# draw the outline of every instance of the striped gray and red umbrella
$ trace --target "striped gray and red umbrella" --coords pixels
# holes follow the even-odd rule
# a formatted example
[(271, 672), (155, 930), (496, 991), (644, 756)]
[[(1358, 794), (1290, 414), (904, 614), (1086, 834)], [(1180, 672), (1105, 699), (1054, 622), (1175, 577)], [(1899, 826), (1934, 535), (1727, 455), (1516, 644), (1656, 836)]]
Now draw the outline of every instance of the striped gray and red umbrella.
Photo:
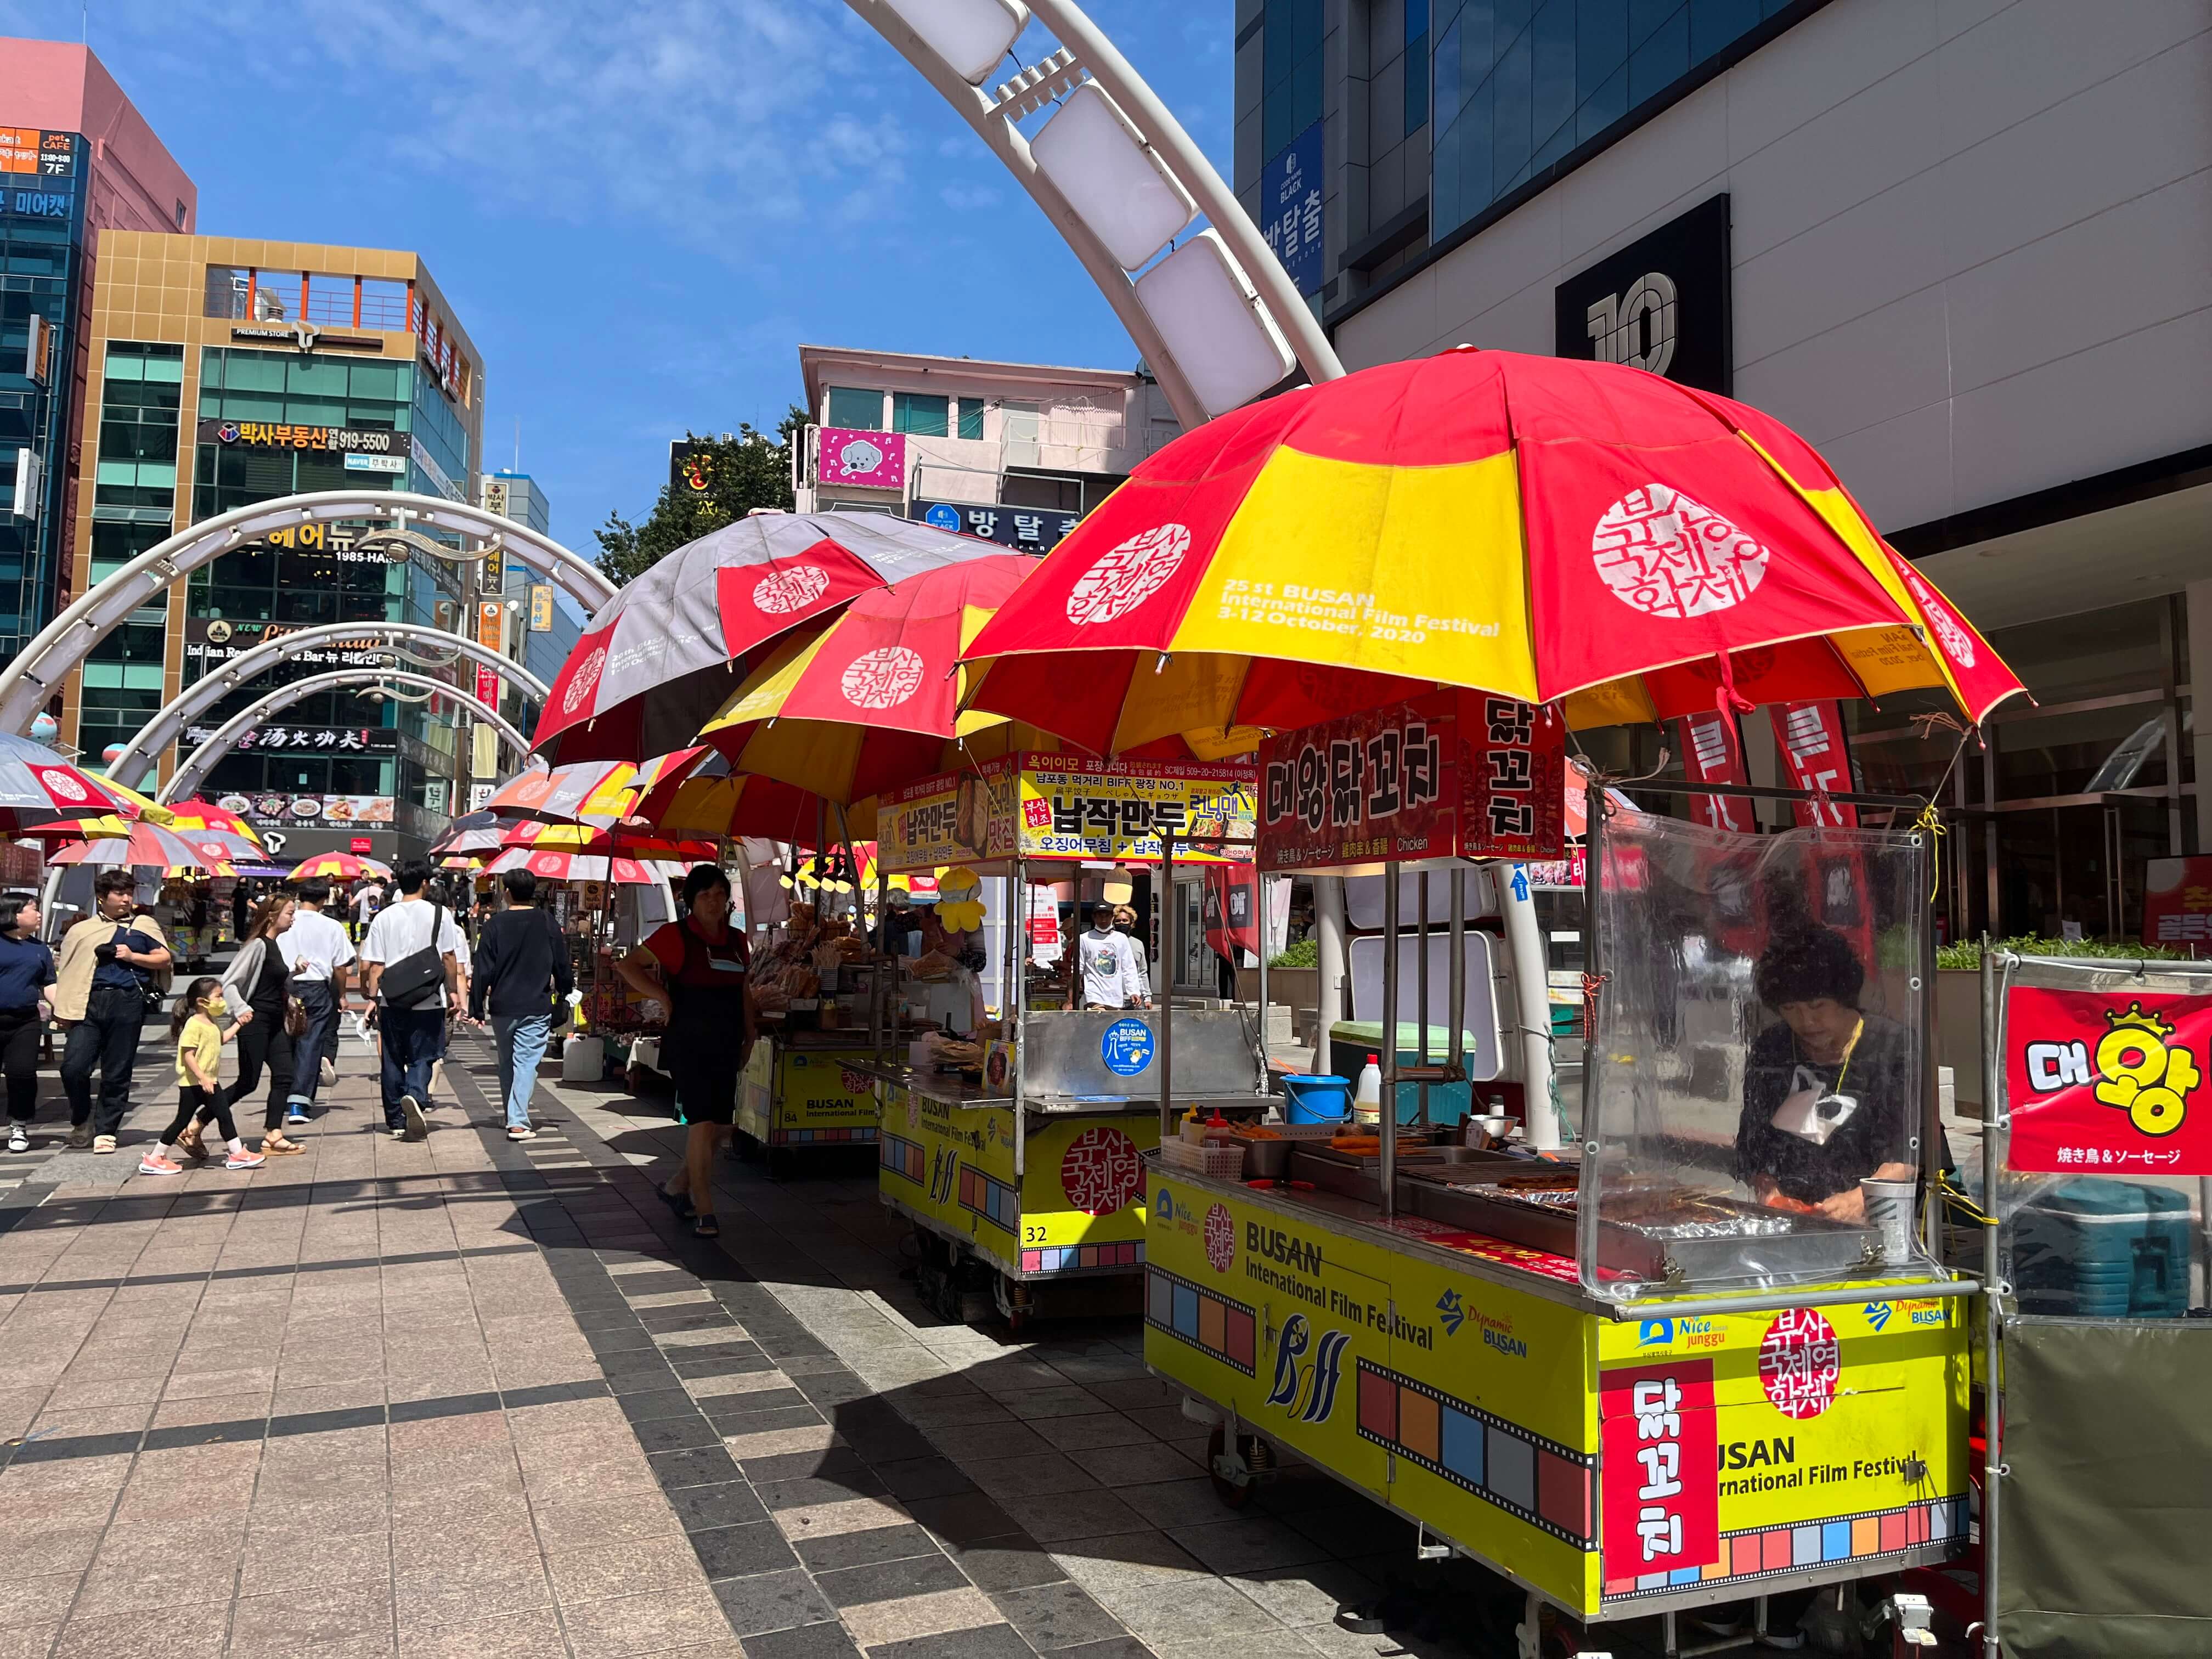
[(110, 790), (105, 782), (64, 760), (56, 751), (27, 738), (0, 732), (0, 830), (11, 832), (57, 818), (112, 813), (136, 817), (132, 797)]
[(994, 544), (876, 513), (757, 514), (718, 529), (665, 557), (624, 588), (594, 616), (550, 689), (533, 744), (556, 763), (611, 758), (634, 761), (685, 746), (738, 684), (750, 655), (793, 629), (829, 617), (861, 593), (927, 570), (1004, 552)]

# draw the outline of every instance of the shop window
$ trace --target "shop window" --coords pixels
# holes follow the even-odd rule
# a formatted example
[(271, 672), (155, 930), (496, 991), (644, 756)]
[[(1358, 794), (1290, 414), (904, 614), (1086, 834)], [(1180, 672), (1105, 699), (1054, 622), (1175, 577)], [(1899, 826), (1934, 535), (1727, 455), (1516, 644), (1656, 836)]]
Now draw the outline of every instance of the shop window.
[(862, 430), (880, 430), (884, 425), (884, 394), (878, 390), (832, 386), (829, 390), (827, 424), (834, 428)]
[(224, 359), (222, 384), (228, 392), (245, 391), (282, 393), (285, 388), (285, 356), (258, 351), (231, 350), (222, 352)]
[(404, 404), (411, 397), (409, 365), (387, 362), (355, 362), (349, 364), (348, 395), (355, 400), (376, 400)]
[(289, 395), (343, 398), (347, 395), (349, 365), (342, 359), (301, 355), (294, 357), (286, 363), (286, 390)]
[(893, 395), (892, 431), (915, 435), (948, 436), (948, 398), (943, 396), (899, 392)]
[(980, 441), (983, 438), (983, 404), (981, 399), (969, 398), (959, 400), (957, 409), (957, 436), (963, 440)]

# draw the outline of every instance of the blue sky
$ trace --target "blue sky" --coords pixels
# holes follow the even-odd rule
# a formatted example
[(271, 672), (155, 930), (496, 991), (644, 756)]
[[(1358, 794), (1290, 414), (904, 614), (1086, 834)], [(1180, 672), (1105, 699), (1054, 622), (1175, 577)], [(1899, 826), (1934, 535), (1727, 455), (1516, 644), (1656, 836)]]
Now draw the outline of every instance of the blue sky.
[[(198, 184), (203, 232), (418, 250), (486, 360), (489, 463), (509, 465), (520, 416), (522, 465), (548, 489), (556, 536), (585, 553), (610, 508), (641, 517), (666, 477), (666, 442), (684, 431), (771, 424), (799, 393), (799, 342), (1109, 367), (1133, 365), (1135, 349), (1035, 206), (951, 109), (840, 0), (392, 0), (381, 4), (269, 4), (266, 0), (90, 0), (89, 42)], [(1231, 0), (1093, 0), (1089, 9), (1226, 175), (1232, 125)], [(0, 33), (76, 40), (87, 15), (76, 0), (0, 0)]]

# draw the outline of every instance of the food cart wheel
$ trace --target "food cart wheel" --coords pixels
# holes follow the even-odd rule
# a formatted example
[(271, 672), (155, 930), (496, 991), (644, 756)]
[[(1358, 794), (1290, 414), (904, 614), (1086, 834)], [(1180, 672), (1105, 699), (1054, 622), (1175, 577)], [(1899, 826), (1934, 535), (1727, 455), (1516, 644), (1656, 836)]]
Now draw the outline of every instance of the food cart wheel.
[(1234, 1477), (1224, 1474), (1219, 1466), (1229, 1445), (1225, 1426), (1217, 1423), (1209, 1437), (1206, 1459), (1209, 1478), (1217, 1498), (1231, 1510), (1240, 1510), (1249, 1503), (1257, 1482), (1252, 1472), (1252, 1449), (1259, 1443), (1256, 1437), (1238, 1436), (1238, 1462), (1245, 1466), (1243, 1474)]

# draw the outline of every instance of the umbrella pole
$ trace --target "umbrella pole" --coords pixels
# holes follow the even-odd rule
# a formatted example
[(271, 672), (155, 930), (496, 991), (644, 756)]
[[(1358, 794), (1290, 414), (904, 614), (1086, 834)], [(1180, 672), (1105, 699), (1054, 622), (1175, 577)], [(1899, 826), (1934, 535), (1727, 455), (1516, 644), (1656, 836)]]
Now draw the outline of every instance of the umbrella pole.
[(1176, 906), (1174, 901), (1174, 831), (1161, 830), (1161, 891), (1154, 897), (1160, 933), (1159, 963), (1161, 994), (1158, 1006), (1158, 1042), (1160, 1066), (1159, 1091), (1162, 1139), (1165, 1140), (1175, 1133), (1171, 1086), (1172, 1043), (1172, 1010), (1176, 940)]
[(1381, 1081), (1377, 1128), (1380, 1213), (1386, 1223), (1395, 1216), (1396, 1149), (1397, 1025), (1398, 1018), (1400, 912), (1399, 892), (1402, 866), (1394, 860), (1385, 866), (1383, 903), (1382, 1042), (1379, 1046)]
[(1426, 1077), (1430, 1066), (1430, 965), (1427, 947), (1429, 941), (1430, 873), (1425, 867), (1417, 876), (1417, 902), (1420, 910), (1417, 928), (1417, 1000), (1419, 1008), (1420, 1034), (1418, 1066), (1423, 1077), (1418, 1085), (1418, 1122), (1425, 1127), (1431, 1122), (1431, 1085)]

